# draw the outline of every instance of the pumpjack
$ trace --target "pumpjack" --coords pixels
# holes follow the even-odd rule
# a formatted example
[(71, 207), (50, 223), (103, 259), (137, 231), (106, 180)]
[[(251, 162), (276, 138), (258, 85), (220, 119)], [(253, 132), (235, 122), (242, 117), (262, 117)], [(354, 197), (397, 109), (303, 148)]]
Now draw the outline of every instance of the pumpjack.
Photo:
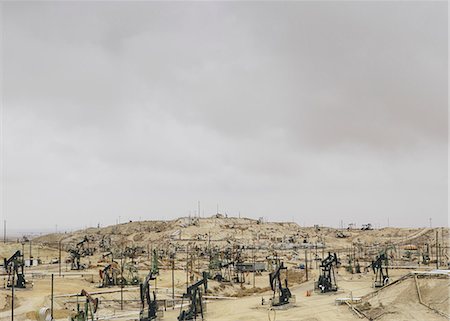
[(69, 251), (71, 258), (71, 270), (80, 270), (85, 268), (85, 266), (80, 263), (81, 257), (87, 256), (91, 256), (93, 255), (95, 250), (91, 248), (85, 246), (86, 243), (89, 243), (89, 240), (86, 235), (83, 240), (82, 240), (76, 244), (75, 248), (69, 249)]
[(321, 274), (317, 283), (317, 289), (319, 289), (321, 293), (324, 293), (333, 291), (337, 291), (338, 287), (337, 287), (335, 275), (334, 271), (334, 267), (338, 265), (338, 259), (336, 253), (332, 254), (329, 252), (327, 258), (323, 259), (320, 265), (321, 270)]
[(283, 283), (281, 280), (281, 270), (286, 270), (287, 272), (287, 267), (285, 267), (283, 261), (278, 266), (275, 271), (269, 274), (270, 285), (273, 292), (272, 302), (272, 306), (278, 306), (283, 305), (289, 303), (289, 300), (292, 296), (291, 292), (288, 287), (288, 282), (286, 277), (284, 281), (285, 286), (283, 288)]
[[(158, 307), (156, 299), (156, 294), (153, 290), (153, 299), (151, 298), (150, 287), (150, 281), (156, 279), (156, 275), (151, 271), (150, 272), (145, 279), (144, 283), (140, 284), (140, 294), (141, 304), (140, 317), (139, 321), (146, 321), (155, 320), (157, 317), (157, 313)], [(146, 308), (147, 305), (147, 310)]]
[[(83, 240), (82, 240), (76, 244), (76, 248), (80, 254), (80, 255), (85, 256), (91, 256), (94, 254), (95, 250), (95, 248), (93, 248), (89, 247), (89, 244), (90, 241), (86, 235)], [(85, 245), (85, 244), (88, 244), (87, 248)]]
[(138, 285), (141, 281), (136, 264), (132, 262), (128, 262), (123, 265), (123, 278), (120, 278), (120, 279), (119, 283), (125, 285)]
[(384, 286), (389, 282), (388, 269), (387, 264), (388, 266), (388, 258), (385, 253), (382, 253), (382, 254), (378, 256), (376, 260), (372, 262), (371, 266), (375, 275), (374, 287), (380, 287)]
[(8, 287), (26, 288), (26, 283), (24, 275), (24, 263), (23, 256), (18, 249), (9, 259), (4, 258), (4, 267), (8, 275), (7, 286)]
[(97, 298), (94, 299), (90, 294), (83, 289), (81, 292), (81, 294), (76, 297), (81, 296), (86, 297), (86, 299), (84, 305), (84, 309), (81, 308), (80, 303), (77, 303), (77, 313), (68, 320), (73, 321), (87, 321), (89, 320), (94, 321), (94, 316), (97, 311), (98, 307), (99, 299)]
[(100, 287), (107, 287), (116, 285), (120, 282), (119, 277), (120, 271), (117, 263), (113, 261), (113, 262), (107, 265), (103, 270), (99, 270), (99, 274), (101, 281)]
[(69, 249), (69, 251), (71, 258), (70, 263), (71, 261), (71, 270), (80, 270), (84, 268), (84, 266), (80, 263), (81, 255), (78, 249)]
[(186, 293), (184, 293), (182, 299), (190, 299), (189, 310), (181, 310), (181, 311), (178, 317), (178, 321), (198, 320), (196, 318), (200, 315), (203, 321), (205, 307), (204, 307), (202, 299), (202, 292), (201, 287), (203, 284), (205, 293), (206, 293), (207, 289), (207, 273), (203, 271), (203, 278), (192, 285), (188, 287)]

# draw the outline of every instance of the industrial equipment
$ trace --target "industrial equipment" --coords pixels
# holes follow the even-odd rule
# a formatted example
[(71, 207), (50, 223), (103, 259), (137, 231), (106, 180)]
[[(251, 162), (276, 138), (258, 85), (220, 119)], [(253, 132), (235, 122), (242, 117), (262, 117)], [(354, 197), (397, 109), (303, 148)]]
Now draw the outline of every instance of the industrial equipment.
[(181, 306), (181, 311), (178, 317), (178, 321), (198, 320), (196, 319), (200, 315), (202, 320), (203, 320), (205, 308), (202, 299), (202, 292), (201, 287), (203, 284), (205, 293), (206, 293), (207, 289), (207, 273), (203, 271), (203, 278), (192, 285), (188, 287), (186, 293), (183, 294), (183, 300), (188, 298), (190, 302), (188, 310), (182, 310)]
[(289, 303), (289, 299), (293, 296), (292, 295), (288, 287), (288, 283), (287, 276), (284, 280), (284, 288), (281, 279), (281, 270), (286, 270), (287, 274), (287, 268), (282, 261), (278, 266), (275, 271), (269, 274), (270, 285), (273, 292), (272, 302), (272, 306), (278, 306), (283, 305)]
[(361, 230), (372, 230), (373, 228), (372, 229), (372, 224), (370, 223), (366, 224), (363, 224)]
[(336, 237), (339, 238), (347, 238), (350, 236), (345, 234), (341, 231), (337, 231), (336, 233)]
[(77, 296), (77, 300), (78, 300), (78, 296), (82, 296), (86, 298), (83, 309), (77, 301), (77, 312), (74, 316), (71, 316), (69, 320), (72, 321), (87, 321), (89, 320), (94, 321), (95, 313), (97, 312), (99, 300), (98, 298), (92, 298), (92, 296), (87, 292), (83, 289), (81, 292), (81, 294)]
[(361, 273), (361, 267), (358, 260), (356, 260), (355, 269), (355, 273), (359, 273), (357, 274)]
[(389, 282), (388, 269), (388, 258), (385, 253), (383, 253), (378, 256), (377, 256), (376, 260), (372, 262), (371, 266), (375, 275), (374, 287), (381, 287), (385, 285)]
[(320, 290), (321, 293), (324, 293), (333, 291), (337, 291), (338, 288), (336, 282), (334, 267), (338, 265), (338, 259), (336, 253), (332, 254), (329, 252), (327, 258), (323, 259), (320, 265), (321, 270), (321, 274), (318, 281), (316, 285), (316, 289)]
[(121, 278), (119, 283), (125, 285), (135, 285), (140, 284), (141, 280), (138, 273), (138, 269), (135, 263), (133, 262), (128, 262), (123, 265), (123, 277)]
[(242, 257), (242, 249), (238, 248), (236, 249), (235, 258), (233, 264), (233, 273), (234, 271), (233, 282), (241, 284), (245, 283), (245, 274), (243, 270), (238, 268), (238, 266), (244, 263), (244, 261)]
[(88, 246), (89, 242), (89, 240), (87, 236), (85, 236), (84, 239), (77, 243), (75, 247), (68, 250), (69, 254), (70, 254), (71, 270), (80, 270), (85, 268), (86, 266), (80, 263), (81, 257), (90, 256), (94, 255), (95, 249)]
[(159, 273), (158, 258), (157, 250), (155, 249), (153, 249), (152, 258), (152, 263), (151, 272), (156, 275), (160, 274)]
[(24, 261), (23, 256), (18, 249), (9, 259), (4, 258), (4, 267), (8, 276), (7, 287), (11, 287), (13, 286), (19, 288), (26, 288), (26, 283), (24, 275)]
[(84, 267), (85, 266), (80, 263), (81, 255), (78, 249), (69, 249), (69, 253), (71, 257), (70, 261), (71, 263), (71, 270), (80, 270), (84, 268)]
[(146, 321), (155, 320), (157, 317), (157, 313), (158, 307), (156, 299), (156, 294), (153, 290), (153, 300), (151, 297), (150, 285), (150, 281), (156, 279), (156, 276), (151, 270), (145, 279), (144, 283), (140, 284), (140, 294), (141, 304), (140, 317), (139, 321)]
[(429, 265), (430, 261), (431, 261), (430, 256), (430, 248), (428, 243), (426, 243), (426, 250), (422, 255), (422, 264), (427, 265)]
[(100, 287), (106, 287), (113, 286), (118, 284), (120, 280), (119, 279), (120, 271), (119, 267), (117, 263), (113, 261), (113, 262), (107, 265), (104, 269), (100, 270), (99, 269), (99, 274), (101, 281)]

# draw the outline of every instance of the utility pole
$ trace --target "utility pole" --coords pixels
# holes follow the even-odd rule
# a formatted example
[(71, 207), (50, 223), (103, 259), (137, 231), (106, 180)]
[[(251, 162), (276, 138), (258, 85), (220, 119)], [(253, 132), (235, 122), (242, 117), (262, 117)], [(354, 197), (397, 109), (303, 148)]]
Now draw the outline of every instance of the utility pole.
[(121, 308), (122, 311), (123, 309), (123, 288), (124, 284), (123, 273), (123, 248), (122, 246), (121, 261), (121, 277), (120, 292), (120, 296), (121, 304), (120, 302)]
[(255, 280), (256, 270), (255, 255), (255, 244), (253, 247), (253, 252), (252, 250), (253, 254), (253, 288), (255, 288)]
[(438, 229), (436, 232), (436, 269), (439, 269), (439, 258), (438, 243)]
[[(11, 288), (12, 295), (11, 302), (11, 321), (14, 321), (14, 294), (15, 278), (15, 273), (13, 272)], [(14, 265), (15, 267), (15, 263), (13, 263)]]
[(59, 240), (59, 257), (58, 261), (59, 265), (59, 275), (61, 278), (61, 240)]
[(6, 220), (4, 220), (4, 243), (6, 243)]
[(51, 277), (51, 320), (53, 321), (53, 304), (54, 300), (53, 302), (54, 294), (54, 275), (52, 272)]
[(189, 282), (188, 277), (189, 279), (188, 273), (189, 275), (188, 259), (189, 261), (189, 245), (187, 245), (186, 250), (186, 287), (188, 287)]
[(306, 281), (308, 281), (308, 264), (307, 253), (307, 249), (305, 249), (305, 265), (306, 277)]
[(200, 201), (198, 201), (198, 216), (200, 219)]
[(175, 253), (174, 253), (170, 256), (172, 256), (172, 302), (173, 300), (172, 304), (174, 310), (175, 303), (174, 305), (174, 273)]

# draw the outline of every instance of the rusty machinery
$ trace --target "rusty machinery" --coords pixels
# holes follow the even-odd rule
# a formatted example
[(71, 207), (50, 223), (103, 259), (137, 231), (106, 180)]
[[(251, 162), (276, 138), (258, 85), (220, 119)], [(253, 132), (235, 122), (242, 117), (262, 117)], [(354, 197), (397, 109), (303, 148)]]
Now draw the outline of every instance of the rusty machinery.
[(150, 281), (156, 279), (156, 276), (151, 270), (144, 281), (145, 282), (140, 284), (140, 295), (141, 305), (140, 316), (139, 321), (146, 321), (155, 320), (157, 317), (157, 313), (158, 307), (156, 299), (156, 294), (153, 290), (153, 300), (151, 296), (150, 285)]
[(23, 256), (18, 249), (9, 259), (4, 258), (4, 267), (6, 271), (8, 276), (7, 285), (9, 287), (26, 288), (26, 283), (24, 275), (24, 263)]
[(203, 284), (205, 293), (206, 293), (207, 289), (207, 273), (203, 271), (203, 278), (192, 285), (188, 287), (186, 293), (183, 294), (182, 299), (189, 299), (190, 302), (188, 310), (182, 310), (182, 304), (181, 307), (181, 311), (178, 317), (178, 321), (182, 321), (195, 320), (200, 316), (203, 321), (205, 308), (203, 304), (202, 297), (202, 292), (201, 287)]
[[(283, 283), (281, 280), (281, 271), (285, 269), (287, 274), (287, 268), (282, 261), (275, 270), (269, 274), (270, 285), (273, 292), (272, 302), (272, 306), (278, 306), (283, 305), (289, 303), (289, 300), (292, 296), (291, 292), (288, 287), (287, 275)], [(284, 287), (282, 286), (284, 282)]]
[(315, 289), (320, 291), (322, 293), (337, 291), (338, 287), (337, 286), (335, 274), (334, 269), (339, 263), (336, 253), (332, 254), (329, 252), (327, 257), (321, 261), (320, 267), (321, 269), (321, 274), (318, 280), (315, 285)]
[[(89, 320), (94, 321), (95, 313), (97, 312), (99, 301), (98, 297), (94, 299), (90, 294), (83, 289), (81, 292), (81, 294), (77, 295), (77, 311), (75, 315), (70, 317), (69, 320), (72, 321), (87, 321)], [(78, 297), (81, 297), (79, 296), (86, 297), (85, 303), (83, 308), (78, 301)]]
[(373, 260), (370, 266), (371, 266), (373, 271), (375, 275), (374, 287), (381, 287), (385, 285), (389, 282), (388, 269), (388, 259), (387, 254), (383, 253), (378, 256), (374, 262)]
[(138, 285), (141, 281), (136, 264), (132, 262), (121, 263), (121, 266), (117, 261), (112, 260), (112, 262), (106, 265), (103, 269), (99, 270), (100, 283), (99, 287), (108, 287), (118, 285)]
[(114, 260), (113, 262), (104, 267), (102, 270), (99, 270), (99, 275), (101, 280), (100, 287), (107, 287), (117, 285), (120, 283), (120, 272), (119, 265)]

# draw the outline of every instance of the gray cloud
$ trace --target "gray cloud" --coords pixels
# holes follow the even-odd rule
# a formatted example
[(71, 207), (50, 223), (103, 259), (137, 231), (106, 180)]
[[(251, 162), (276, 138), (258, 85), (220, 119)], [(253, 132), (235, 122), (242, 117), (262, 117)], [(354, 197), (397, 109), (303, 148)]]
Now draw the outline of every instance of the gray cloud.
[(170, 3), (148, 2), (8, 2), (3, 4), (3, 78), (5, 197), (4, 216), (12, 226), (19, 227), (24, 220), (40, 228), (57, 224), (74, 227), (97, 223), (112, 224), (119, 215), (124, 219), (175, 217), (196, 209), (196, 201), (200, 199), (206, 215), (215, 212), (217, 203), (228, 213), (292, 220), (293, 216), (298, 223), (338, 225), (339, 220), (385, 224), (410, 225), (425, 225), (429, 216), (439, 225), (447, 225), (447, 81), (448, 59), (447, 4), (443, 2), (352, 2)]

